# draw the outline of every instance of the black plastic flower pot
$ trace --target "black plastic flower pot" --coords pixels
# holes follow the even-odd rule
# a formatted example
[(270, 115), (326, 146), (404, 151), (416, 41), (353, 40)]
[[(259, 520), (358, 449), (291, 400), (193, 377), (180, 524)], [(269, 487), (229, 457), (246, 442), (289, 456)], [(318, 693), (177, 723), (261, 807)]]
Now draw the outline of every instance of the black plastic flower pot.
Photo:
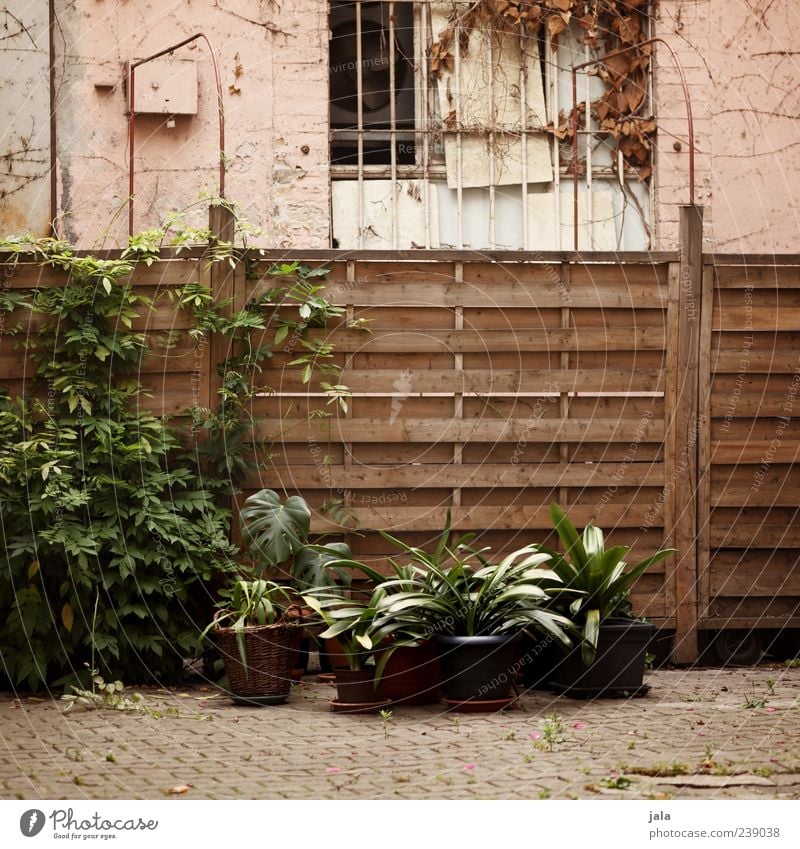
[(527, 689), (549, 690), (555, 668), (563, 657), (563, 651), (553, 637), (536, 636), (525, 636), (521, 645), (521, 663), (522, 679)]
[(520, 634), (487, 636), (449, 636), (437, 635), (435, 639), (440, 651), (442, 675), (442, 689), (447, 700), (460, 702), (485, 700), (490, 701), (507, 699), (510, 695), (514, 673), (519, 668), (520, 652)]
[(643, 695), (648, 689), (643, 684), (646, 649), (655, 632), (655, 626), (649, 623), (620, 619), (607, 619), (601, 623), (597, 650), (594, 661), (588, 666), (583, 663), (581, 647), (577, 646), (567, 653), (554, 667), (551, 681), (552, 689), (569, 696), (582, 697), (592, 697), (609, 696), (613, 697)]

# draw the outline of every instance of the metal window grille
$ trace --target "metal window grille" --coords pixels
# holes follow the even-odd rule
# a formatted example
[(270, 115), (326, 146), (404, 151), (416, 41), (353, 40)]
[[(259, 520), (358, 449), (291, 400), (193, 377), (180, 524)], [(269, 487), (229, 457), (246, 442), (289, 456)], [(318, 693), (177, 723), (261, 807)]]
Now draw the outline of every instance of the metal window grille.
[[(431, 72), (431, 48), (448, 24), (447, 15), (460, 4), (438, 0), (332, 0), (330, 16), (330, 114), (333, 246), (345, 248), (453, 248), (551, 250), (572, 249), (574, 229), (570, 142), (544, 131), (547, 124), (557, 128), (571, 109), (571, 67), (593, 58), (575, 25), (554, 40), (544, 30), (540, 35), (481, 32), (455, 32), (451, 65), (443, 74)], [(640, 250), (650, 248), (651, 186), (626, 173), (621, 155), (600, 135), (589, 105), (604, 89), (598, 77), (582, 72), (578, 76), (578, 98), (586, 118), (580, 132), (579, 231), (581, 247), (590, 250)]]

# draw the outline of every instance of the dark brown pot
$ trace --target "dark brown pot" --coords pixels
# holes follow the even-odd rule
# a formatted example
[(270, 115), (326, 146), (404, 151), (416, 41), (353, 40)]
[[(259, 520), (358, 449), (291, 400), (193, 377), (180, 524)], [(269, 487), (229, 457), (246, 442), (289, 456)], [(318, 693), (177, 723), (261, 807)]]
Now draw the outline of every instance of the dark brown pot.
[(380, 701), (374, 686), (374, 667), (369, 667), (361, 670), (337, 669), (336, 674), (337, 701), (345, 704), (367, 703)]
[(377, 697), (384, 699), (389, 699), (395, 704), (427, 704), (438, 703), (440, 697), (441, 673), (438, 648), (431, 642), (427, 642), (419, 646), (411, 647), (402, 646), (394, 651), (387, 663), (377, 689)]
[(337, 672), (342, 669), (346, 670), (350, 668), (342, 646), (338, 639), (334, 638), (332, 639), (325, 639), (323, 645), (324, 652), (331, 670)]

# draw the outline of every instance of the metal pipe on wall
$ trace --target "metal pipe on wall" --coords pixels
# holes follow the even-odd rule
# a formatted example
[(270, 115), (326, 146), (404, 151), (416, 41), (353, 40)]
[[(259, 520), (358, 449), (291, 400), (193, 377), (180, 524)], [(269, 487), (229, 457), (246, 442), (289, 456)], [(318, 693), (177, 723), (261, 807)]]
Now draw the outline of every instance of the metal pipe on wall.
[(134, 156), (135, 134), (135, 68), (168, 54), (198, 39), (204, 40), (208, 47), (212, 61), (215, 79), (217, 97), (219, 128), (219, 196), (224, 199), (225, 193), (225, 134), (224, 111), (220, 73), (215, 51), (208, 37), (204, 33), (199, 32), (167, 48), (129, 65), (128, 88), (129, 98), (129, 235), (133, 235), (134, 219), (134, 177), (135, 171)]
[(49, 133), (50, 155), (50, 231), (54, 239), (58, 237), (56, 222), (58, 210), (57, 163), (57, 114), (55, 44), (56, 17), (55, 12), (55, 0), (49, 0), (48, 8), (49, 52)]

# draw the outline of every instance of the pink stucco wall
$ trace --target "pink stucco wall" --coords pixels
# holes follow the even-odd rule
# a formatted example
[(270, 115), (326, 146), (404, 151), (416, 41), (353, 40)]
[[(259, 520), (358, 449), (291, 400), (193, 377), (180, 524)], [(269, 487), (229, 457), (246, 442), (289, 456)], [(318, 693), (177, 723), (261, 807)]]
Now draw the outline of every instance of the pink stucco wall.
[[(226, 195), (236, 201), (251, 222), (266, 229), (269, 245), (328, 246), (327, 91), (327, 4), (302, 0), (236, 0), (172, 2), (137, 0), (77, 0), (56, 3), (58, 30), (56, 42), (57, 64), (58, 190), (62, 233), (84, 246), (123, 244), (127, 231), (128, 163), (127, 100), (124, 82), (126, 61), (147, 56), (202, 30), (209, 36), (219, 56), (226, 119), (228, 168)], [(197, 116), (177, 116), (174, 129), (165, 128), (161, 117), (137, 116), (135, 229), (154, 225), (168, 212), (197, 202), (202, 193), (217, 194), (218, 139), (216, 99), (212, 66), (201, 42), (175, 54), (198, 62), (200, 100)], [(18, 224), (21, 212), (9, 197), (0, 224)], [(46, 1), (17, 3), (16, 17), (32, 16), (37, 3), (46, 10)], [(48, 209), (48, 184), (42, 180), (35, 201)], [(192, 214), (199, 224), (207, 218), (204, 204), (197, 204)], [(14, 97), (23, 99), (31, 94), (17, 86)], [(39, 80), (38, 91), (46, 90), (46, 80)]]
[[(800, 28), (800, 3), (791, 0), (662, 0), (657, 5), (657, 33), (668, 39), (680, 56), (691, 94), (697, 137), (697, 199), (705, 208), (705, 236), (707, 247), (724, 252), (800, 252), (800, 95), (800, 56), (796, 38)], [(659, 247), (674, 247), (677, 237), (677, 206), (688, 197), (686, 144), (680, 153), (673, 151), (674, 135), (686, 139), (686, 123), (682, 96), (675, 72), (665, 63), (657, 67), (655, 91), (659, 130), (655, 215)]]
[[(135, 0), (58, 0), (57, 68), (58, 72), (58, 185), (63, 234), (85, 246), (123, 244), (127, 229), (127, 129), (124, 63), (155, 52), (202, 29), (212, 39), (220, 61), (226, 114), (229, 166), (227, 193), (267, 235), (259, 241), (272, 246), (327, 247), (329, 238), (329, 180), (327, 160), (327, 3), (322, 0), (186, 0), (182, 2)], [(797, 251), (800, 168), (795, 151), (800, 140), (800, 76), (791, 37), (800, 27), (800, 3), (790, 0), (661, 0), (655, 4), (656, 30), (674, 45), (686, 70), (694, 109), (697, 139), (697, 199), (706, 209), (706, 246), (723, 251)], [(196, 202), (203, 192), (216, 193), (217, 152), (216, 108), (212, 69), (204, 47), (198, 46), (179, 55), (198, 60), (200, 103), (196, 117), (178, 117), (175, 129), (164, 128), (160, 118), (138, 117), (136, 230), (157, 223), (166, 211)], [(688, 200), (688, 159), (683, 99), (674, 69), (665, 60), (656, 66), (656, 111), (660, 126), (656, 167), (655, 244), (657, 248), (674, 248), (677, 235), (677, 207)], [(33, 200), (0, 199), (0, 230), (18, 229), (27, 212), (30, 225), (39, 229), (49, 199), (45, 167)], [(0, 3), (22, 17), (29, 12), (40, 17), (47, 2)], [(16, 99), (30, 97), (33, 92), (18, 84), (8, 89)], [(193, 212), (198, 223), (206, 219), (202, 203)], [(22, 72), (16, 59), (10, 66), (10, 75)], [(36, 85), (40, 102), (45, 80)]]

